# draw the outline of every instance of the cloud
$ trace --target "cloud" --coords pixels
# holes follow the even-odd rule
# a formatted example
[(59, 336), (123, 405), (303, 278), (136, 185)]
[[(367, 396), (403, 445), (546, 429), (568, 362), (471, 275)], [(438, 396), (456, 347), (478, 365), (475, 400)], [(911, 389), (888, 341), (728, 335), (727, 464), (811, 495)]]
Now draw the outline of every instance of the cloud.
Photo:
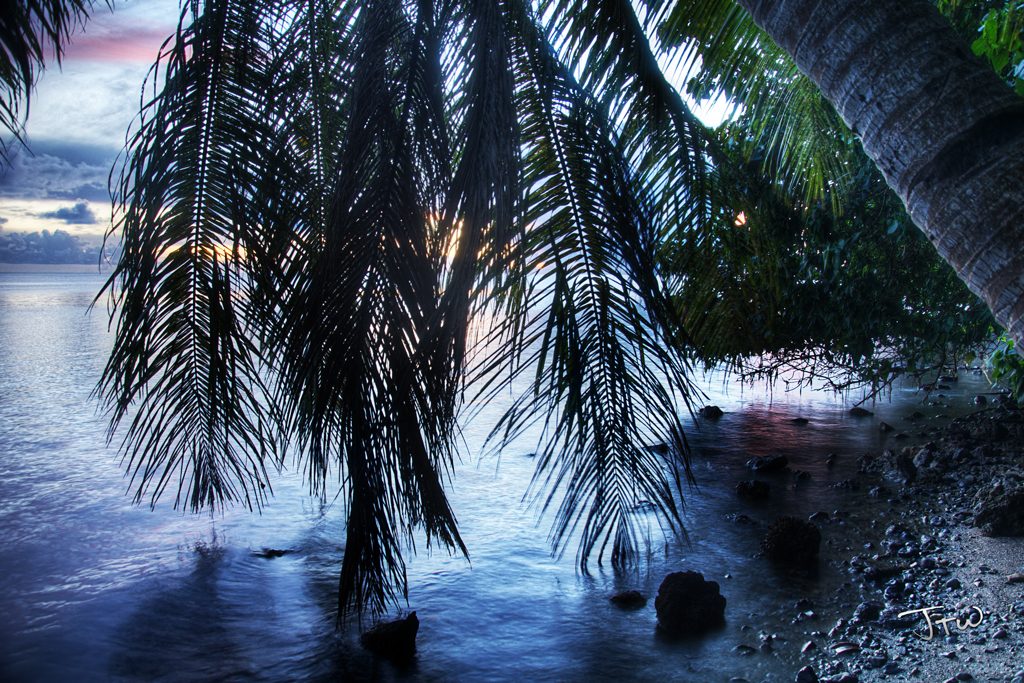
[(52, 212), (47, 212), (39, 215), (44, 218), (64, 220), (66, 224), (93, 224), (97, 223), (96, 216), (90, 208), (87, 201), (82, 201), (77, 203), (72, 207), (62, 207)]
[(85, 200), (101, 202), (109, 201), (108, 178), (115, 153), (102, 154), (107, 158), (101, 161), (95, 153), (88, 153), (73, 149), (60, 149), (51, 145), (50, 150), (58, 153), (38, 153), (34, 156), (24, 151), (13, 156), (11, 164), (0, 177), (0, 199), (61, 199), (73, 201)]
[(8, 221), (8, 219), (4, 217), (0, 217), (0, 225), (6, 224)]

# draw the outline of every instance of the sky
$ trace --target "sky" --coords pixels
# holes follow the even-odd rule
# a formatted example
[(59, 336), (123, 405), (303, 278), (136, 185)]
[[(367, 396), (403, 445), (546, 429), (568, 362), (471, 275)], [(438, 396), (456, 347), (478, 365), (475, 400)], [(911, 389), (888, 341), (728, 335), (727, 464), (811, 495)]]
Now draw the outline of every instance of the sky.
[[(99, 0), (84, 30), (75, 34), (59, 69), (51, 60), (32, 95), (26, 129), (29, 148), (14, 152), (14, 145), (7, 146), (13, 161), (10, 167), (0, 170), (0, 232), (64, 231), (97, 243), (111, 224), (111, 203), (108, 187), (109, 176), (125, 146), (127, 133), (139, 110), (143, 84), (163, 42), (175, 31), (180, 13), (178, 0), (117, 0), (113, 13)], [(697, 112), (714, 126), (722, 120), (723, 112)]]
[(7, 232), (27, 232), (58, 229), (97, 240), (108, 229), (112, 212), (107, 178), (125, 144), (127, 131), (139, 110), (143, 83), (163, 41), (175, 31), (179, 15), (178, 0), (118, 0), (112, 13), (103, 2), (97, 2), (84, 31), (75, 34), (59, 69), (51, 60), (33, 92), (26, 129), (30, 150), (10, 148), (11, 166), (0, 171), (0, 230)]

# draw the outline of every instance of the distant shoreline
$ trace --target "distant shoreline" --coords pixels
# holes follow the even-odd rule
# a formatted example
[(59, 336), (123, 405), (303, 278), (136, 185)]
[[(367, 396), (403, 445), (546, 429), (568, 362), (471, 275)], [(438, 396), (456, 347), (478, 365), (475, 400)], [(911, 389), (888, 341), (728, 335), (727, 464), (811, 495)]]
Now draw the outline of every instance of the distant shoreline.
[(108, 266), (101, 270), (96, 264), (47, 264), (25, 263), (0, 263), (0, 273), (35, 274), (51, 274), (55, 273), (72, 274), (84, 273), (109, 274), (111, 270)]

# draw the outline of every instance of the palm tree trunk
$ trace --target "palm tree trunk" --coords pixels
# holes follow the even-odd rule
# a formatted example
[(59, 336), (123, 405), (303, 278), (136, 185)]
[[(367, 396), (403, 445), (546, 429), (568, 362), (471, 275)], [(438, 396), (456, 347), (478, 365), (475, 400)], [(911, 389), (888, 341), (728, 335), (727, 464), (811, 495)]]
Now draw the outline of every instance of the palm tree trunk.
[(822, 90), (906, 205), (911, 216), (974, 293), (982, 298), (1019, 346), (1024, 337), (1024, 102), (983, 61), (977, 59), (928, 0), (737, 0), (754, 19)]

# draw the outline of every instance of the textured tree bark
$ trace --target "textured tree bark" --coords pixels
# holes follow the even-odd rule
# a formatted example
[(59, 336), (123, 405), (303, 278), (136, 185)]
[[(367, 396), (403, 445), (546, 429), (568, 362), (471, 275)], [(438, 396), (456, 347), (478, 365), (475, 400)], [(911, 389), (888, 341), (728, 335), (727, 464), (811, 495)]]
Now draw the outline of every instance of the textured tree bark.
[(998, 79), (990, 67), (975, 56), (928, 0), (737, 0), (777, 44), (794, 58), (799, 68), (812, 79), (862, 141), (866, 151), (907, 206), (910, 215), (965, 282), (989, 307), (1019, 346), (1024, 337), (1024, 100)]

